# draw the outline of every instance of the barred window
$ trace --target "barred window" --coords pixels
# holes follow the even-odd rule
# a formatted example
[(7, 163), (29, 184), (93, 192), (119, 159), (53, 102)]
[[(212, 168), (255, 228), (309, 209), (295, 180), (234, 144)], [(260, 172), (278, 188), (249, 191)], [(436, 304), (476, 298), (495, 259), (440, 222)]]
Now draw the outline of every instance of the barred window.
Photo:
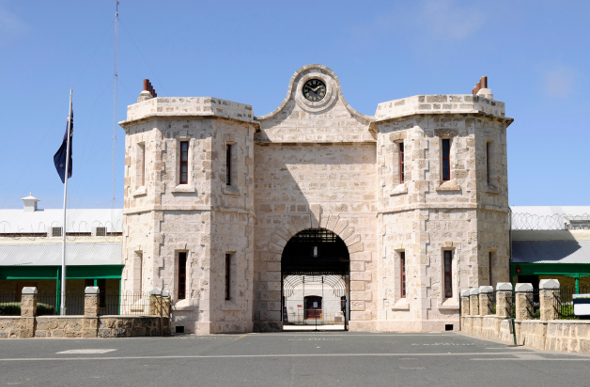
[(444, 289), (446, 298), (450, 298), (453, 296), (452, 291), (452, 257), (453, 253), (449, 250), (444, 251)]
[(232, 145), (227, 143), (226, 148), (226, 185), (231, 185), (232, 181), (231, 180), (231, 167), (232, 169), (231, 161), (232, 156), (231, 158)]
[(189, 141), (180, 141), (180, 175), (179, 184), (188, 184), (188, 157)]
[(443, 181), (449, 181), (450, 179), (450, 148), (451, 144), (450, 143), (451, 139), (442, 139), (442, 173)]
[(178, 255), (178, 299), (180, 300), (186, 298), (186, 276), (187, 252), (179, 252)]
[(404, 145), (403, 141), (398, 143), (399, 149), (399, 170), (400, 184), (405, 182), (405, 171), (404, 158), (405, 154), (404, 153)]
[(401, 292), (401, 298), (405, 298), (406, 296), (406, 268), (405, 251), (399, 252), (400, 256), (400, 276), (401, 282), (400, 286)]
[(230, 300), (231, 298), (231, 254), (225, 254), (225, 300)]

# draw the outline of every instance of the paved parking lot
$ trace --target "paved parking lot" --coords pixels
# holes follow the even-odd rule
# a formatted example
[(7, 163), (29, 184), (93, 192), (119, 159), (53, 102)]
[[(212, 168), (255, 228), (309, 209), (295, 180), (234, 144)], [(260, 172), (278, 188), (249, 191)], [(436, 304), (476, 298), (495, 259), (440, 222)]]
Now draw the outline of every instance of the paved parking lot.
[(197, 336), (178, 336), (166, 338), (92, 339), (37, 339), (0, 341), (0, 385), (47, 386), (196, 386), (468, 386), (524, 386), (587, 385), (590, 372), (590, 356), (542, 352), (473, 338), (454, 333), (410, 334), (380, 334), (345, 332), (284, 332), (267, 334)]

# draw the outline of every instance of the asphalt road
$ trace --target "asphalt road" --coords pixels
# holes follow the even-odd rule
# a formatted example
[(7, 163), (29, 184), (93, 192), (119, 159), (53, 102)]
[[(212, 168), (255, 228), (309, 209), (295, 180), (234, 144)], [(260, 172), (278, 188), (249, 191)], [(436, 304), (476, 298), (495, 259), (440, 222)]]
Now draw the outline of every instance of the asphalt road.
[(539, 351), (472, 338), (456, 333), (408, 334), (380, 334), (345, 332), (285, 332), (268, 334), (197, 336), (179, 336), (164, 338), (87, 339), (44, 339), (0, 340), (0, 385), (45, 386), (405, 386), (536, 386), (590, 386), (590, 356)]

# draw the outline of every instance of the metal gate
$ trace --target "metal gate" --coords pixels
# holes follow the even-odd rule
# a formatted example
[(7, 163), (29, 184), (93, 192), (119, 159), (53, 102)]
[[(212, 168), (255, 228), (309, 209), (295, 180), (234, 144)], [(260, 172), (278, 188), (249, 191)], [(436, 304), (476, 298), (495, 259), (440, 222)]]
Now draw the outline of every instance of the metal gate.
[(282, 296), (283, 326), (301, 327), (317, 329), (338, 329), (347, 330), (348, 326), (349, 306), (347, 291), (348, 276), (340, 274), (284, 274), (282, 278), (283, 298)]

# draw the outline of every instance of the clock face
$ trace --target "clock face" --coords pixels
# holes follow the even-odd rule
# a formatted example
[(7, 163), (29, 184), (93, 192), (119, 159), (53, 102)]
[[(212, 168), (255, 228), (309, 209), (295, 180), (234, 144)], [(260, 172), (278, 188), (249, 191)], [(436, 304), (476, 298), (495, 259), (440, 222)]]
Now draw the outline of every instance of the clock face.
[(324, 82), (318, 79), (309, 79), (304, 85), (302, 89), (303, 94), (308, 101), (315, 102), (322, 100), (326, 94), (326, 86)]

